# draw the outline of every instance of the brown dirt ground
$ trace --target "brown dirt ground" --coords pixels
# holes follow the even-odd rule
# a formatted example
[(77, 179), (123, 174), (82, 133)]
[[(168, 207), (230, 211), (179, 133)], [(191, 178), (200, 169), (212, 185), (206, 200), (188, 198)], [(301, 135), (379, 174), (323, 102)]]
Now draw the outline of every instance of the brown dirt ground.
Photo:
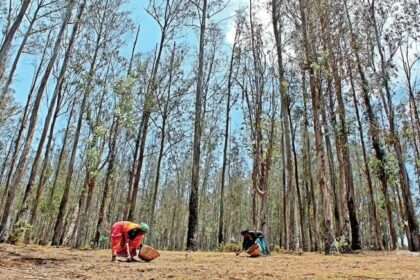
[(395, 252), (362, 252), (355, 254), (325, 256), (319, 253), (306, 253), (301, 256), (292, 254), (274, 254), (269, 257), (250, 258), (244, 255), (236, 258), (233, 253), (216, 253), (198, 252), (194, 253), (176, 252), (161, 252), (161, 257), (149, 263), (140, 262), (136, 263), (128, 263), (120, 261), (115, 263), (110, 263), (110, 251), (76, 250), (60, 248), (33, 246), (20, 246), (0, 245), (0, 279), (150, 279), (255, 279), (399, 279), (420, 279), (420, 254), (403, 251)]

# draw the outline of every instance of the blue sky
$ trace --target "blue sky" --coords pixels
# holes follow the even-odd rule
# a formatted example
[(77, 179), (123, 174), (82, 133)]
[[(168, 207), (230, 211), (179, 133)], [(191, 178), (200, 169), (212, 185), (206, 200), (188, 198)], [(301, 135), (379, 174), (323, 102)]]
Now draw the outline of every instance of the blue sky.
[[(144, 52), (152, 50), (159, 39), (159, 31), (158, 27), (150, 16), (150, 15), (145, 12), (145, 8), (147, 7), (149, 1), (145, 0), (130, 0), (128, 4), (126, 5), (128, 10), (132, 12), (132, 18), (138, 26), (140, 24), (141, 28), (139, 42), (137, 50)], [(132, 37), (131, 42), (134, 38), (135, 34), (128, 34)]]

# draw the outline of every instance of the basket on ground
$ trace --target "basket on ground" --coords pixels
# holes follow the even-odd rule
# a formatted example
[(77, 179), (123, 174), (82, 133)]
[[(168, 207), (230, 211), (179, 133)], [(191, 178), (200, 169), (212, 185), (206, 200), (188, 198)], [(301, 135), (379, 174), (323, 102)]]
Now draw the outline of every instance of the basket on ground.
[(147, 262), (149, 262), (155, 259), (160, 256), (159, 252), (153, 248), (149, 246), (145, 245), (142, 245), (142, 247), (140, 251), (139, 252), (138, 257), (143, 260)]
[(257, 243), (256, 243), (245, 252), (247, 253), (253, 257), (258, 257), (262, 251), (262, 250), (259, 244)]

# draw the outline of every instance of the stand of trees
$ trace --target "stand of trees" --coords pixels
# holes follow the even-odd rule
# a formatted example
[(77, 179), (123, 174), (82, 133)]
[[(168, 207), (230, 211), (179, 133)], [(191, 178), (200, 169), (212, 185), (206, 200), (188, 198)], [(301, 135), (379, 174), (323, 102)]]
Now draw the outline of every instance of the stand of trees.
[[(126, 0), (53, 0), (11, 1), (0, 2), (0, 234), (0, 241), (63, 245), (77, 248), (106, 246), (113, 222), (124, 219), (149, 222), (152, 230), (146, 241), (160, 249), (216, 250), (219, 244), (238, 241), (241, 228), (252, 228), (263, 231), (269, 243), (292, 251), (323, 251), (327, 254), (361, 249), (394, 250), (401, 247), (420, 252), (419, 212), (420, 202), (420, 91), (419, 82), (420, 2), (415, 0), (257, 0), (230, 3), (224, 0), (150, 0), (143, 13), (151, 19), (150, 26), (136, 26)], [(148, 39), (141, 36), (145, 28), (157, 29), (158, 41), (151, 51), (139, 51)]]

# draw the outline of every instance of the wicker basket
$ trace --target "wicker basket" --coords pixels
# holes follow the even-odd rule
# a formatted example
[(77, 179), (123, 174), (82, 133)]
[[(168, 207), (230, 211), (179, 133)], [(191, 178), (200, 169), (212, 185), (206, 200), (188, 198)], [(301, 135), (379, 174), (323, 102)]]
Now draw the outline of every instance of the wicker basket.
[(149, 262), (155, 259), (160, 256), (159, 252), (153, 248), (149, 246), (145, 245), (142, 245), (142, 247), (140, 251), (139, 252), (138, 257), (144, 261)]
[(258, 257), (262, 251), (262, 250), (258, 243), (256, 243), (245, 252), (247, 253), (253, 257)]

